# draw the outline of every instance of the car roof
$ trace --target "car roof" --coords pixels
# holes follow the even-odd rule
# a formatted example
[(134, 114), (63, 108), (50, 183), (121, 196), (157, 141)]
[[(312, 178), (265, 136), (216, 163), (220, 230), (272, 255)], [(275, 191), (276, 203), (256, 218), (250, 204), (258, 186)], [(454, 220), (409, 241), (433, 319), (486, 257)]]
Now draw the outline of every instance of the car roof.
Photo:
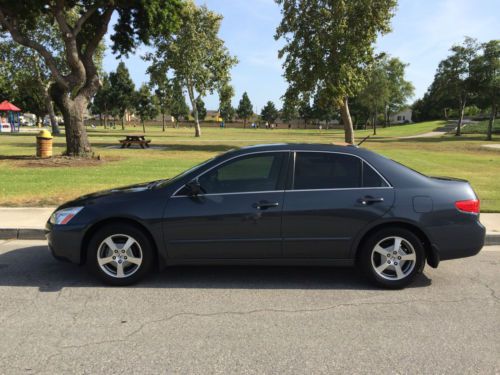
[(352, 145), (328, 144), (297, 143), (277, 143), (275, 144), (263, 144), (248, 146), (243, 147), (237, 150), (243, 153), (250, 151), (252, 152), (263, 151), (295, 150), (318, 151), (342, 152), (355, 154), (359, 147)]

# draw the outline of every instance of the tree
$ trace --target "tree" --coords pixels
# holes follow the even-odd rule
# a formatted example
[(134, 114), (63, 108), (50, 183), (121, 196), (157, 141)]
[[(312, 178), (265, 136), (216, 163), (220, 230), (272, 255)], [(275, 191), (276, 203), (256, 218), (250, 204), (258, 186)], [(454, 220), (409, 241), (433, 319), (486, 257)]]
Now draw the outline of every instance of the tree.
[(191, 103), (193, 116), (195, 121), (195, 137), (201, 136), (201, 130), (199, 122), (199, 111), (196, 103), (208, 93), (212, 94), (221, 84), (229, 81), (231, 67), (237, 63), (237, 59), (231, 56), (224, 44), (223, 40), (219, 38), (218, 34), (222, 20), (222, 16), (210, 10), (205, 6), (198, 7), (192, 0), (187, 0), (184, 11), (181, 16), (181, 27), (173, 37), (170, 32), (155, 39), (156, 53), (147, 55), (146, 59), (152, 61), (152, 65), (160, 67), (166, 72), (171, 70), (174, 76), (186, 89)]
[[(16, 88), (16, 100), (20, 104), (20, 97), (23, 98), (23, 108), (43, 117), (48, 113), (51, 124), (53, 135), (60, 135), (60, 131), (56, 118), (52, 99), (49, 93), (49, 88), (52, 83), (50, 71), (46, 66), (36, 51), (19, 44), (11, 40), (4, 38), (0, 43), (0, 59), (5, 62), (0, 68), (0, 74), (4, 77), (8, 77), (9, 85)], [(46, 46), (52, 50), (58, 67), (63, 69), (63, 61), (60, 57), (64, 54), (62, 41), (51, 24), (41, 23), (32, 28), (31, 34), (43, 42)]]
[(378, 35), (390, 31), (389, 22), (396, 4), (396, 0), (327, 1), (323, 0), (276, 0), (282, 7), (283, 18), (277, 29), (275, 39), (283, 38), (286, 43), (279, 53), (280, 58), (284, 57), (284, 75), (292, 90), (301, 93), (309, 93), (312, 97), (319, 92), (326, 102), (336, 108), (340, 108), (345, 132), (345, 142), (354, 143), (354, 132), (348, 104), (348, 98), (354, 96), (362, 86), (365, 76), (365, 68), (372, 61), (373, 45)]
[(478, 97), (478, 103), (484, 108), (490, 107), (490, 116), (487, 131), (487, 140), (492, 140), (493, 126), (500, 99), (500, 40), (492, 40), (482, 45), (482, 54), (476, 57), (471, 63), (471, 77), (475, 86), (475, 90)]
[(247, 92), (244, 92), (241, 99), (240, 99), (238, 107), (236, 111), (238, 118), (245, 120), (244, 121), (244, 128), (246, 128), (246, 124), (248, 120), (253, 114), (253, 107), (251, 102), (248, 96)]
[(452, 54), (448, 57), (440, 62), (433, 83), (437, 94), (440, 99), (454, 102), (459, 112), (459, 118), (456, 130), (456, 135), (460, 137), (465, 108), (471, 98), (474, 91), (474, 83), (472, 77), (472, 62), (477, 55), (478, 47), (476, 40), (467, 37), (462, 45), (456, 45), (451, 48)]
[(131, 78), (128, 70), (123, 62), (120, 62), (115, 72), (111, 72), (109, 76), (110, 88), (110, 104), (113, 111), (115, 113), (121, 118), (122, 129), (124, 129), (124, 118), (127, 110), (129, 110), (134, 107), (135, 91), (135, 85)]
[(174, 79), (172, 86), (172, 99), (170, 111), (171, 116), (173, 116), (177, 127), (180, 118), (186, 118), (189, 114), (189, 108), (185, 100), (184, 93), (180, 84), (179, 81)]
[(194, 109), (191, 113), (191, 114), (195, 120), (195, 124), (196, 122), (197, 121), (202, 121), (206, 118), (207, 112), (204, 101), (203, 101), (201, 97), (198, 97), (195, 102), (197, 112), (196, 116)]
[(404, 63), (396, 57), (390, 58), (384, 54), (384, 58), (383, 65), (387, 79), (388, 96), (385, 104), (384, 105), (385, 111), (384, 115), (385, 119), (385, 124), (389, 126), (389, 119), (392, 114), (402, 109), (406, 104), (409, 98), (413, 96), (414, 92), (414, 88), (413, 84), (405, 79), (405, 68), (409, 65)]
[(158, 108), (157, 103), (154, 96), (151, 94), (149, 86), (147, 84), (143, 84), (135, 95), (135, 109), (136, 113), (140, 118), (144, 133), (146, 132), (145, 125), (145, 121), (154, 119), (158, 114)]
[(219, 90), (219, 113), (224, 122), (228, 122), (233, 120), (235, 114), (235, 110), (232, 106), (231, 101), (234, 95), (234, 91), (233, 87), (229, 84), (225, 82)]
[(109, 79), (109, 75), (105, 74), (102, 77), (101, 87), (99, 88), (92, 101), (91, 109), (92, 113), (99, 115), (101, 126), (103, 123), (103, 117), (104, 119), (104, 128), (108, 127), (107, 126), (107, 122), (110, 111), (112, 108), (110, 104), (113, 100), (112, 95), (111, 84)]
[(261, 111), (261, 118), (265, 121), (269, 123), (269, 125), (273, 124), (278, 117), (279, 113), (274, 104), (272, 101), (268, 101)]
[(307, 128), (307, 124), (314, 118), (314, 112), (310, 102), (311, 100), (309, 94), (302, 94), (299, 100), (298, 107), (298, 112), (299, 116), (304, 122), (304, 128)]
[[(148, 44), (154, 34), (166, 35), (178, 25), (178, 15), (181, 10), (181, 0), (151, 0), (147, 1), (133, 0), (59, 0), (55, 1), (39, 0), (24, 1), (14, 0), (8, 0), (0, 2), (0, 34), (7, 32), (14, 41), (37, 52), (51, 73), (54, 82), (50, 90), (51, 96), (62, 113), (66, 130), (67, 155), (90, 155), (91, 148), (84, 124), (84, 114), (91, 99), (99, 87), (98, 71), (95, 61), (95, 54), (108, 28), (113, 13), (118, 12), (118, 17), (111, 37), (113, 53), (126, 54), (134, 50), (140, 43)], [(54, 52), (32, 33), (33, 26), (41, 23), (54, 24), (64, 45), (64, 69), (58, 66)]]
[(291, 121), (297, 118), (298, 117), (297, 102), (297, 98), (287, 92), (283, 97), (283, 106), (281, 110), (280, 115), (281, 119), (290, 126), (291, 126)]
[(156, 99), (158, 103), (158, 107), (162, 116), (162, 131), (165, 131), (166, 124), (165, 123), (165, 116), (171, 109), (173, 97), (173, 88), (172, 81), (161, 69), (157, 70), (155, 66), (150, 66), (147, 71), (150, 76), (150, 86), (154, 88), (154, 92)]

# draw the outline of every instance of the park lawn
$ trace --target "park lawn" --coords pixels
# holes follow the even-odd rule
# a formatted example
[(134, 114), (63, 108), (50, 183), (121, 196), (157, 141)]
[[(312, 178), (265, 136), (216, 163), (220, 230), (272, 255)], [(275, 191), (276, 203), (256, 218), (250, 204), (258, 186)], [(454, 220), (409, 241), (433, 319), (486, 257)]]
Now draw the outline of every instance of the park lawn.
[[(88, 129), (95, 154), (103, 160), (90, 166), (66, 166), (54, 167), (30, 166), (30, 160), (20, 158), (34, 155), (34, 134), (0, 135), (0, 206), (27, 206), (56, 205), (83, 194), (112, 187), (171, 177), (195, 164), (233, 148), (260, 143), (294, 142), (317, 143), (343, 143), (343, 134), (341, 130), (295, 129), (266, 129), (204, 128), (202, 138), (193, 138), (194, 128), (167, 129), (164, 134), (156, 127), (147, 128), (147, 138), (152, 139), (151, 145), (160, 149), (114, 149), (124, 133), (140, 132), (141, 128), (130, 128), (125, 131), (117, 130)], [(481, 147), (485, 143), (483, 135), (469, 135), (462, 137), (449, 136), (433, 138), (399, 139), (394, 137), (402, 137), (429, 132), (440, 126), (440, 121), (378, 129), (378, 133), (362, 145), (429, 175), (444, 175), (468, 179), (482, 200), (482, 211), (487, 212), (500, 212), (500, 150)], [(54, 154), (61, 154), (64, 149), (64, 140), (56, 137)], [(356, 131), (356, 136), (359, 140), (372, 131)]]

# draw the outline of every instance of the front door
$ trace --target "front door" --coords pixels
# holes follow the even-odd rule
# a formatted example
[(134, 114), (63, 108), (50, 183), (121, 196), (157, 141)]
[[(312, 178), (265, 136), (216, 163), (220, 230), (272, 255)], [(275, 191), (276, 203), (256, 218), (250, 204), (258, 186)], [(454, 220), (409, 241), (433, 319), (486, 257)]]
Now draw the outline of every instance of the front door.
[(183, 259), (219, 259), (278, 258), (282, 256), (281, 243), (281, 218), (284, 196), (284, 187), (289, 152), (262, 152), (233, 158), (200, 175), (197, 179), (203, 193), (191, 197), (185, 188), (170, 198), (166, 208), (163, 223), (168, 257)]
[(394, 200), (394, 191), (383, 177), (365, 162), (353, 155), (337, 153), (317, 152), (297, 152), (295, 156), (294, 171), (290, 189), (285, 192), (285, 198), (283, 216), (283, 251), (286, 258), (319, 258), (348, 259), (353, 238), (369, 223), (380, 217), (391, 208)]

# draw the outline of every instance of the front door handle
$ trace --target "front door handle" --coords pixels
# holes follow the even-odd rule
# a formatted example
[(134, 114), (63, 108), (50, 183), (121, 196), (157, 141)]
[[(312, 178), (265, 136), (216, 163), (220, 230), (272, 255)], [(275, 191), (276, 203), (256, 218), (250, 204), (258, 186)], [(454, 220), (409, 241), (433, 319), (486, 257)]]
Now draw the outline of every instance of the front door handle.
[(366, 197), (359, 198), (358, 201), (360, 203), (363, 205), (369, 205), (375, 203), (379, 203), (384, 201), (384, 199), (383, 197), (379, 197), (365, 196)]
[(260, 201), (258, 203), (254, 203), (253, 206), (255, 208), (259, 210), (264, 210), (269, 208), (278, 207), (280, 203), (276, 202)]

